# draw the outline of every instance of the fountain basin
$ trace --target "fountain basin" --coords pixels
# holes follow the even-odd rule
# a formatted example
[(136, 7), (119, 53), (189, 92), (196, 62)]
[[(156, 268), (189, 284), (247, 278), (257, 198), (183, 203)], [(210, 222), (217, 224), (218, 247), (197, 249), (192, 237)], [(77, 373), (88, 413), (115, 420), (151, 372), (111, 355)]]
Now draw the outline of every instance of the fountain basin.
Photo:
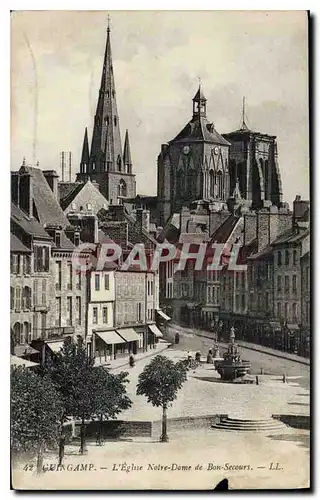
[(243, 377), (250, 372), (251, 366), (251, 362), (246, 360), (234, 361), (230, 359), (225, 359), (221, 360), (216, 360), (214, 363), (215, 368), (223, 380), (233, 380), (237, 378)]

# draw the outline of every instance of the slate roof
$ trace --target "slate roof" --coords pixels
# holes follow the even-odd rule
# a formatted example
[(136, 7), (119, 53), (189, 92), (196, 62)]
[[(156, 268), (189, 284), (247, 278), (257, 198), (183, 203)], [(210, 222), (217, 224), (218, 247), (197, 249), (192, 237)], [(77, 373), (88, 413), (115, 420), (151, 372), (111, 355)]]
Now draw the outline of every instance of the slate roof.
[(229, 142), (216, 131), (213, 124), (209, 122), (207, 118), (203, 116), (194, 116), (190, 121), (182, 130), (173, 140), (169, 141), (169, 143), (180, 141), (181, 142), (192, 142), (203, 141), (218, 145), (225, 145), (230, 146), (230, 142)]
[(233, 215), (231, 215), (215, 230), (210, 239), (210, 243), (224, 243), (227, 241), (239, 220), (240, 220), (241, 216)]
[[(60, 205), (63, 211), (64, 210), (73, 202), (73, 201), (78, 194), (83, 188), (85, 185), (85, 183), (59, 183), (58, 187), (60, 199)], [(66, 185), (70, 184), (70, 186)]]
[(11, 205), (11, 221), (19, 226), (24, 232), (40, 239), (44, 239), (51, 240), (51, 238), (45, 230), (43, 226), (34, 218), (31, 218), (23, 211), (12, 202)]
[(10, 250), (11, 252), (22, 253), (31, 253), (31, 250), (24, 245), (20, 240), (20, 239), (16, 237), (13, 233), (10, 233)]
[(304, 238), (309, 234), (309, 227), (308, 229), (298, 232), (298, 233), (292, 229), (289, 230), (285, 232), (272, 242), (272, 245), (278, 245), (286, 243), (290, 244), (291, 243), (297, 243)]
[(69, 223), (52, 191), (41, 169), (27, 166), (22, 166), (19, 172), (26, 172), (30, 174), (33, 180), (33, 198), (38, 220), (42, 225), (57, 224), (61, 225), (64, 229)]

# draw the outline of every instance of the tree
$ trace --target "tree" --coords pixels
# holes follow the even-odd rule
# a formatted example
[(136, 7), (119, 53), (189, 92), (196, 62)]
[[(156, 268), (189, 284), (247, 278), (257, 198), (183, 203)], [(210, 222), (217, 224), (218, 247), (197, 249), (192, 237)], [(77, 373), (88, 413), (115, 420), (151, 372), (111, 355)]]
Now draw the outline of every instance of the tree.
[(18, 453), (30, 451), (35, 452), (37, 456), (37, 471), (41, 473), (43, 460), (43, 455), (46, 447), (56, 445), (59, 434), (59, 423), (62, 417), (64, 410), (60, 395), (55, 389), (51, 381), (46, 377), (41, 377), (35, 373), (23, 367), (11, 367), (11, 445), (13, 453)]
[(161, 406), (163, 410), (162, 425), (162, 434), (159, 441), (168, 442), (167, 429), (167, 409), (177, 397), (177, 393), (187, 378), (187, 367), (181, 362), (176, 363), (164, 356), (158, 355), (144, 368), (143, 372), (139, 375), (137, 389), (137, 395), (145, 395), (148, 401), (153, 405), (159, 407)]
[(81, 420), (80, 435), (80, 453), (83, 454), (85, 450), (85, 421), (95, 419), (98, 415), (100, 419), (113, 417), (124, 409), (129, 407), (131, 401), (127, 398), (125, 386), (127, 373), (116, 375), (110, 374), (104, 367), (94, 367), (94, 359), (88, 357), (85, 346), (82, 341), (75, 343), (68, 337), (64, 342), (62, 349), (57, 354), (53, 362), (49, 363), (46, 368), (56, 388), (61, 394), (66, 409), (64, 419), (71, 416)]
[(102, 367), (96, 367), (94, 374), (94, 383), (96, 395), (95, 401), (94, 403), (95, 411), (100, 423), (98, 435), (98, 443), (102, 444), (102, 424), (103, 420), (109, 420), (110, 418), (114, 418), (123, 410), (129, 408), (132, 404), (132, 402), (127, 395), (126, 390), (126, 384), (129, 382), (127, 378), (128, 374), (127, 372), (121, 372), (118, 374), (112, 374), (106, 369)]

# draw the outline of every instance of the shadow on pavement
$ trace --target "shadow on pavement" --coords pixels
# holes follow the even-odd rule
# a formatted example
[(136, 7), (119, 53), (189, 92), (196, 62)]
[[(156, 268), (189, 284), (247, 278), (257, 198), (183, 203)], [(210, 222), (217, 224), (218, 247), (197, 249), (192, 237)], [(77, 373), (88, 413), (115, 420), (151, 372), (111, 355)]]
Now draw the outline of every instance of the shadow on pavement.
[(282, 441), (295, 442), (299, 445), (297, 446), (303, 447), (309, 449), (310, 447), (310, 438), (309, 433), (307, 434), (290, 434), (272, 435), (268, 435), (267, 437), (273, 440)]

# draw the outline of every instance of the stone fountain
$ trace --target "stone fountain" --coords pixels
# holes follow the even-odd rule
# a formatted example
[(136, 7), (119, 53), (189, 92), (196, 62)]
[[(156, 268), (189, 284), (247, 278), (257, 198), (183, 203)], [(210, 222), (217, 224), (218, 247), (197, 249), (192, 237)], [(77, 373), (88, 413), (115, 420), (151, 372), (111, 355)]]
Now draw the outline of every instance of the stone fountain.
[(232, 326), (230, 333), (230, 339), (227, 352), (223, 354), (223, 359), (217, 360), (214, 361), (215, 368), (220, 375), (223, 380), (231, 381), (245, 376), (250, 371), (251, 367), (251, 362), (249, 361), (241, 360), (240, 355), (239, 348), (237, 344), (235, 344), (235, 330)]

